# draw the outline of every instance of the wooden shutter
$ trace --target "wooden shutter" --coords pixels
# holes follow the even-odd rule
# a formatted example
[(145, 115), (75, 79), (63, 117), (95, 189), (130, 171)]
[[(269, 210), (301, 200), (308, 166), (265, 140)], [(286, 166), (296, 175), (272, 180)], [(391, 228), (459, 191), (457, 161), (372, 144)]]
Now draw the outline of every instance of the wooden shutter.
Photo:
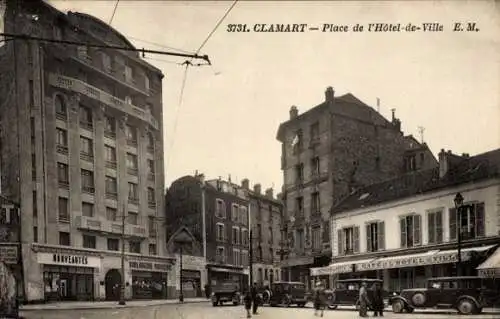
[(403, 248), (407, 247), (407, 238), (406, 225), (406, 221), (405, 217), (401, 217), (403, 218), (400, 218), (400, 226), (401, 240), (400, 245), (401, 243), (401, 248)]
[(379, 221), (377, 227), (377, 232), (378, 238), (377, 240), (378, 250), (385, 250), (385, 222), (383, 221)]
[(367, 252), (371, 252), (372, 251), (372, 247), (371, 242), (372, 244), (371, 229), (371, 224), (366, 224), (366, 250)]
[(456, 208), (450, 208), (449, 211), (449, 221), (450, 241), (458, 240), (457, 239), (457, 215)]
[(478, 203), (474, 205), (475, 211), (475, 221), (476, 219), (475, 226), (475, 233), (476, 237), (484, 237), (485, 235), (485, 210), (484, 203)]
[(414, 246), (422, 245), (421, 244), (422, 233), (421, 220), (421, 215), (414, 215), (413, 218), (413, 222), (414, 226), (413, 228)]
[(341, 229), (337, 231), (338, 235), (337, 234), (338, 246), (338, 251), (337, 255), (339, 255), (340, 256), (345, 254), (344, 248), (343, 231), (343, 230)]
[(354, 241), (353, 250), (354, 253), (359, 253), (360, 249), (360, 228), (359, 226), (355, 226), (353, 229), (353, 237)]
[(443, 212), (442, 210), (435, 213), (435, 243), (437, 243), (438, 244), (443, 242)]
[(434, 212), (427, 214), (428, 228), (428, 242), (429, 244), (433, 244), (436, 243), (436, 213)]

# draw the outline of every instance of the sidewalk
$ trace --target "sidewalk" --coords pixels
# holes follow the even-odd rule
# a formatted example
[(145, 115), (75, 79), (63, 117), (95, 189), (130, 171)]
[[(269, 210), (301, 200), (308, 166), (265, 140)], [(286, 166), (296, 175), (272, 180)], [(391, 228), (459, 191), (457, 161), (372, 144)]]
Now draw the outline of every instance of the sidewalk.
[[(457, 311), (453, 309), (438, 309), (428, 308), (425, 308), (421, 309), (415, 309), (413, 313), (411, 314), (416, 314), (418, 315), (419, 313), (424, 314), (448, 314), (457, 315)], [(495, 307), (497, 308), (483, 308), (482, 314), (488, 315), (489, 314), (500, 314), (500, 307)], [(355, 307), (353, 306), (340, 306), (336, 309), (341, 310), (350, 310), (355, 311)], [(386, 307), (384, 311), (387, 312), (391, 312), (392, 314), (392, 308), (390, 307)], [(407, 314), (406, 312), (402, 314)]]
[[(118, 305), (117, 301), (86, 302), (59, 302), (43, 304), (29, 305), (25, 305), (21, 306), (20, 311), (50, 310), (73, 310), (96, 309), (111, 309), (120, 308), (143, 307), (156, 306), (170, 304), (179, 304), (179, 299), (165, 299), (163, 300), (134, 300), (126, 301), (126, 305)], [(208, 302), (211, 300), (204, 298), (185, 298), (183, 303), (195, 303)]]

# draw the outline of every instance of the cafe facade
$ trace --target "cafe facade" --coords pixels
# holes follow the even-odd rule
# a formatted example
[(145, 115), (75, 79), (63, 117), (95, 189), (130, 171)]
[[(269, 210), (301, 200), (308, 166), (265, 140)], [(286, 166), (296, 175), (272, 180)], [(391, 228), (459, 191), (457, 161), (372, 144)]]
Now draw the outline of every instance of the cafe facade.
[[(500, 241), (500, 180), (493, 166), (480, 161), (465, 162), (470, 169), (457, 170), (463, 172), (460, 181), (453, 182), (439, 169), (416, 173), (412, 176), (407, 175), (400, 178), (360, 189), (333, 208), (331, 221), (332, 261), (330, 265), (311, 269), (311, 275), (318, 280), (329, 281), (332, 285), (336, 280), (351, 278), (378, 278), (383, 280), (385, 289), (391, 291), (399, 291), (403, 289), (425, 287), (427, 278), (434, 277), (458, 275), (481, 275), (478, 267), (493, 255)], [(468, 208), (457, 213), (455, 199), (459, 192), (463, 198), (461, 205)], [(458, 263), (458, 244), (459, 230), (461, 241), (461, 264)], [(459, 173), (453, 173), (454, 178), (460, 177)]]
[[(34, 244), (29, 249), (30, 251), (24, 261), (27, 272), (25, 273), (26, 295), (28, 302), (75, 301), (119, 301), (122, 281), (121, 260), (121, 252), (95, 250), (53, 245)], [(149, 256), (125, 253), (125, 299), (163, 299), (176, 298), (175, 273), (175, 258), (171, 257)]]

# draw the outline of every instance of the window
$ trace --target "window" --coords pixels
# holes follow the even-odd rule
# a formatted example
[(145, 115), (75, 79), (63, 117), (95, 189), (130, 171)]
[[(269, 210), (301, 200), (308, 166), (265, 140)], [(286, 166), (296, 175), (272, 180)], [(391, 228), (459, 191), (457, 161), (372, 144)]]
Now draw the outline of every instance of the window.
[(132, 253), (140, 254), (141, 252), (141, 242), (137, 241), (129, 241), (129, 251)]
[(225, 236), (224, 228), (224, 224), (218, 223), (216, 225), (216, 240), (220, 242), (223, 242), (225, 237), (224, 234)]
[(125, 103), (128, 104), (133, 105), (133, 102), (131, 97), (129, 96), (125, 96)]
[(239, 208), (240, 222), (245, 225), (248, 225), (249, 220), (248, 209), (246, 206), (240, 206)]
[(310, 127), (310, 134), (311, 142), (314, 142), (318, 140), (319, 138), (319, 122), (314, 122)]
[(62, 96), (58, 94), (59, 95), (55, 95), (55, 98), (54, 102), (55, 106), (56, 117), (63, 120), (66, 120), (67, 113), (67, 109), (66, 104)]
[(79, 110), (79, 114), (80, 124), (83, 128), (88, 129), (92, 129), (93, 127), (93, 123), (92, 112), (90, 108), (84, 106), (80, 106)]
[(67, 188), (68, 186), (69, 188), (69, 176), (68, 165), (63, 163), (57, 163), (58, 171), (58, 180), (59, 186)]
[(134, 225), (138, 225), (138, 213), (134, 212), (128, 212), (128, 223)]
[(148, 179), (154, 179), (155, 169), (155, 164), (153, 160), (149, 159), (147, 159), (148, 177)]
[(116, 221), (117, 217), (117, 209), (115, 208), (110, 207), (106, 207), (106, 216), (107, 220), (112, 221)]
[(216, 217), (221, 218), (225, 218), (226, 214), (226, 208), (225, 203), (224, 201), (220, 199), (216, 199)]
[(113, 177), (110, 176), (106, 176), (105, 183), (105, 187), (106, 197), (111, 198), (116, 198), (117, 196), (117, 179)]
[(137, 203), (139, 199), (138, 198), (138, 188), (137, 184), (129, 182), (128, 185), (128, 189), (129, 191), (128, 196), (128, 200), (131, 202)]
[(113, 238), (108, 238), (107, 241), (107, 249), (111, 251), (118, 251), (119, 249), (119, 239)]
[(130, 66), (126, 65), (125, 66), (124, 70), (125, 80), (128, 82), (132, 82), (134, 81), (133, 78), (134, 77), (133, 70)]
[(30, 130), (32, 142), (34, 142), (34, 141), (36, 134), (35, 119), (34, 117), (30, 117)]
[(414, 155), (410, 155), (412, 156), (408, 156), (405, 158), (405, 162), (406, 170), (409, 171), (415, 171), (416, 169), (416, 156)]
[(92, 171), (81, 169), (81, 175), (82, 191), (90, 193), (94, 193), (94, 176)]
[(137, 144), (137, 131), (135, 127), (128, 125), (125, 126), (125, 131), (127, 139), (127, 142), (133, 144)]
[(101, 52), (102, 56), (103, 69), (107, 72), (111, 72), (112, 70), (112, 68), (111, 59), (109, 55), (103, 52)]
[(311, 176), (314, 177), (318, 177), (320, 174), (320, 159), (318, 156), (311, 158)]
[(485, 236), (485, 207), (483, 202), (480, 203), (474, 203), (466, 205), (463, 205), (458, 215), (455, 208), (450, 208), (449, 214), (450, 240), (457, 240), (459, 228), (463, 231), (461, 232), (463, 240), (476, 238)]
[(63, 197), (59, 197), (58, 200), (58, 213), (59, 221), (69, 221), (69, 203), (68, 199)]
[(150, 187), (148, 187), (147, 190), (148, 204), (151, 208), (151, 206), (156, 206), (155, 193), (155, 189)]
[(236, 266), (240, 265), (240, 250), (236, 249), (233, 249), (233, 255), (232, 257), (233, 261), (233, 265), (237, 265)]
[(34, 107), (34, 85), (33, 80), (29, 80), (29, 99), (30, 107)]
[(138, 165), (137, 157), (135, 154), (127, 153), (126, 156), (126, 163), (127, 169), (129, 174), (136, 175), (137, 175)]
[(33, 240), (36, 244), (38, 241), (38, 228), (39, 227), (35, 226), (33, 228)]
[(84, 45), (81, 45), (77, 47), (77, 55), (79, 59), (86, 60), (88, 59), (88, 47)]
[(154, 137), (152, 133), (148, 133), (147, 136), (147, 149), (149, 152), (153, 152), (154, 150)]
[(38, 214), (37, 206), (38, 206), (37, 196), (37, 192), (35, 191), (33, 191), (32, 194), (32, 198), (33, 212), (33, 216), (37, 216)]
[(263, 259), (263, 251), (261, 246), (258, 246), (257, 251), (257, 259), (258, 261), (262, 261)]
[(315, 192), (311, 194), (311, 214), (315, 214), (320, 213), (320, 194), (319, 192)]
[(248, 230), (244, 229), (242, 229), (241, 232), (241, 242), (243, 246), (247, 246), (249, 243), (249, 239)]
[(372, 222), (367, 224), (366, 228), (367, 252), (374, 252), (385, 249), (385, 223), (382, 221), (378, 222)]
[(409, 215), (401, 218), (400, 217), (401, 240), (401, 248), (413, 247), (421, 244), (421, 215)]
[(82, 215), (88, 217), (93, 217), (94, 215), (94, 204), (86, 202), (82, 202)]
[(87, 248), (94, 249), (96, 248), (96, 236), (84, 235), (83, 236), (83, 248)]
[(238, 227), (233, 227), (232, 230), (232, 242), (234, 245), (238, 245), (239, 243), (239, 238), (240, 240), (239, 235), (240, 235)]
[(248, 251), (244, 250), (242, 250), (241, 253), (240, 262), (241, 260), (241, 265), (244, 266), (248, 266), (249, 264)]
[(216, 262), (221, 263), (225, 263), (226, 258), (225, 257), (225, 252), (224, 247), (217, 247), (216, 250)]
[(330, 224), (329, 220), (327, 220), (323, 222), (323, 233), (322, 240), (323, 238), (323, 243), (330, 243)]
[(82, 159), (87, 160), (92, 160), (93, 158), (93, 144), (91, 139), (81, 136), (80, 137), (80, 155)]
[(295, 165), (295, 171), (296, 183), (302, 183), (304, 180), (304, 167), (303, 163), (302, 163)]
[(443, 242), (443, 211), (441, 210), (436, 210), (438, 211), (434, 211), (428, 212), (427, 216), (428, 220), (428, 243), (431, 244), (438, 244)]
[(321, 228), (320, 226), (316, 226), (312, 228), (312, 249), (315, 251), (320, 251), (322, 247), (321, 234)]
[(268, 280), (268, 269), (264, 269), (264, 280)]
[(64, 246), (70, 246), (70, 233), (66, 232), (59, 232), (59, 245)]
[(156, 244), (149, 244), (149, 255), (153, 255), (151, 256), (157, 255), (157, 249)]
[(302, 130), (298, 130), (296, 133), (296, 134), (293, 141), (292, 140), (293, 149), (293, 153), (296, 154), (297, 154), (302, 150), (303, 146), (303, 134)]
[(107, 145), (105, 145), (105, 155), (106, 167), (108, 167), (114, 169), (116, 168), (116, 150), (114, 147)]
[(105, 118), (105, 124), (104, 133), (107, 137), (114, 138), (116, 135), (116, 123), (115, 119), (111, 117), (106, 115)]
[(302, 217), (304, 214), (304, 208), (303, 197), (301, 196), (302, 197), (297, 197), (295, 203), (296, 213), (296, 217)]
[(35, 181), (36, 181), (37, 170), (36, 169), (36, 155), (37, 154), (33, 153), (31, 155), (31, 160), (32, 176), (32, 180)]
[(299, 252), (303, 252), (304, 248), (304, 229), (297, 229), (296, 232), (296, 247)]
[(144, 86), (146, 91), (149, 92), (150, 90), (150, 81), (148, 76), (146, 75), (145, 74), (144, 81)]
[(351, 227), (348, 227), (338, 230), (338, 255), (346, 255), (355, 253), (359, 253), (359, 234), (360, 230), (359, 226), (355, 226)]
[(157, 233), (156, 220), (154, 216), (149, 216), (148, 219), (148, 228), (150, 237), (156, 237), (157, 235)]
[(271, 226), (270, 225), (268, 229), (269, 235), (269, 244), (271, 244), (271, 246), (274, 242), (273, 227)]
[(68, 146), (67, 131), (63, 129), (59, 128), (56, 128), (56, 144), (57, 152), (65, 154), (69, 153), (68, 152)]
[(231, 212), (231, 220), (234, 221), (238, 221), (238, 218), (239, 208), (237, 204), (232, 204), (231, 209), (232, 207)]

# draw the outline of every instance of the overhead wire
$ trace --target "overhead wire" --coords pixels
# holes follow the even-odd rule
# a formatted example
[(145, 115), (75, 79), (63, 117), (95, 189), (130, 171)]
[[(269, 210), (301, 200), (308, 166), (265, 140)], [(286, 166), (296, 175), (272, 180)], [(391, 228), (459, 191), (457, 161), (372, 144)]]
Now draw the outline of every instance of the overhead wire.
[[(167, 154), (166, 169), (166, 175), (168, 175), (170, 162), (172, 151), (174, 145), (178, 122), (179, 115), (183, 104), (183, 100), (185, 87), (187, 76), (189, 66), (192, 66), (192, 59), (187, 60), (182, 64), (185, 64), (185, 68), (179, 98), (179, 102), (176, 114), (175, 115), (173, 127), (172, 138), (170, 142), (169, 149)], [(213, 35), (235, 6), (238, 1), (239, 0), (235, 0), (230, 7), (226, 10), (225, 14), (221, 17), (214, 27), (202, 43), (196, 52), (197, 55), (208, 42)]]
[(117, 0), (114, 7), (110, 20), (108, 24), (111, 25), (115, 15), (118, 5), (120, 0)]

